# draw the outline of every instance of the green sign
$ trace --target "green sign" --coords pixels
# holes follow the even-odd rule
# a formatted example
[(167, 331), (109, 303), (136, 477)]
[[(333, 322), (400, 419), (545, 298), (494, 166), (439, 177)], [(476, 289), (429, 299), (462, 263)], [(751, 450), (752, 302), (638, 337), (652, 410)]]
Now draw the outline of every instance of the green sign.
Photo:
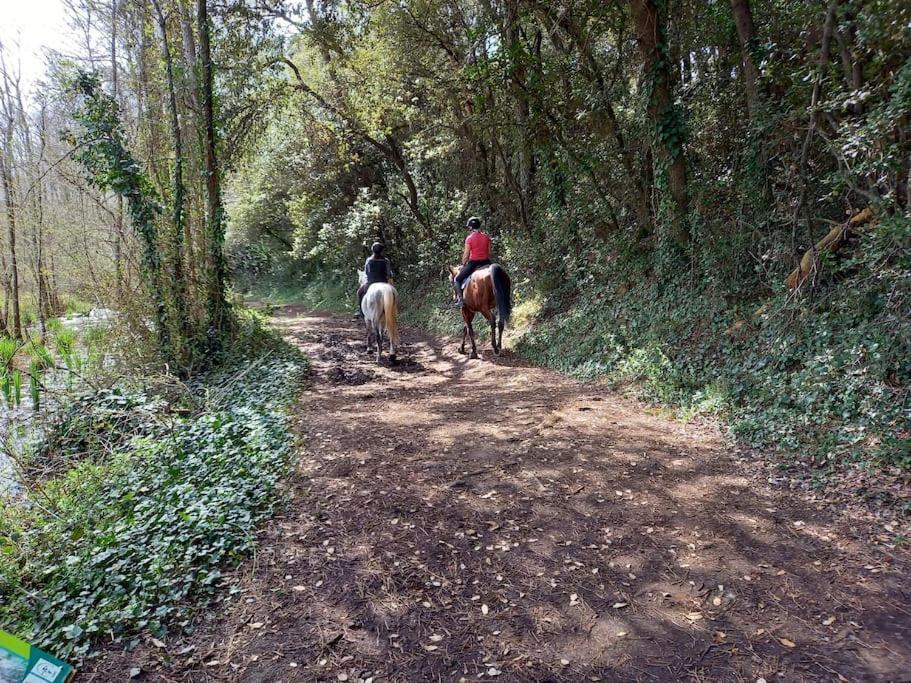
[(40, 650), (0, 629), (0, 683), (66, 683), (72, 679), (74, 672), (71, 666)]

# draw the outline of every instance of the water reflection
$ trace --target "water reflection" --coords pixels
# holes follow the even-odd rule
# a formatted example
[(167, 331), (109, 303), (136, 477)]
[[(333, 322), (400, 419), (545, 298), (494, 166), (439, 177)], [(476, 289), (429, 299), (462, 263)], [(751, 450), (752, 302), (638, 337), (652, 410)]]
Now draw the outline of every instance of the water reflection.
[[(46, 422), (42, 418), (55, 408), (54, 392), (43, 392), (41, 410), (35, 411), (28, 396), (23, 396), (21, 404), (17, 406), (8, 404), (0, 397), (0, 496), (9, 495), (17, 496), (22, 493), (15, 460), (41, 436), (42, 425)], [(113, 310), (102, 308), (94, 308), (87, 314), (59, 318), (60, 323), (65, 329), (78, 334), (86, 330), (109, 324), (116, 314)], [(43, 379), (45, 386), (60, 387), (66, 376), (66, 370), (46, 374)]]

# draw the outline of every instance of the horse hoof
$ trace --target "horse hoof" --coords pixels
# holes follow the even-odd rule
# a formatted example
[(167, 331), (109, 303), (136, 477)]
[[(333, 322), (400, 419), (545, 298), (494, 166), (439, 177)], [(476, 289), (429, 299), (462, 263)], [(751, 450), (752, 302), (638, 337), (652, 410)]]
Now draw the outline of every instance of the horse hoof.
[(459, 351), (460, 354), (464, 355), (468, 352), (463, 348), (460, 348)]
[(479, 357), (480, 356), (476, 353), (472, 353), (471, 355), (470, 353), (470, 359), (478, 359)]
[(389, 357), (390, 364), (394, 366), (398, 364), (398, 360), (396, 355), (392, 353)]
[(499, 348), (495, 348), (494, 351), (494, 355), (498, 357), (501, 355), (501, 351)]

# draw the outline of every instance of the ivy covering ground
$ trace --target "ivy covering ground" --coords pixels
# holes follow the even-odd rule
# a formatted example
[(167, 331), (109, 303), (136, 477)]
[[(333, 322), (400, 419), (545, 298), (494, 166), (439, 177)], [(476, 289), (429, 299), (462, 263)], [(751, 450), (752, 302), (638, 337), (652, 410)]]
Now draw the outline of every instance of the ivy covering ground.
[(95, 410), (107, 414), (118, 401), (135, 419), (107, 423), (128, 425), (139, 435), (111, 456), (92, 453), (62, 477), (46, 483), (27, 507), (6, 502), (0, 523), (0, 626), (64, 657), (85, 656), (96, 642), (129, 640), (144, 628), (159, 636), (170, 628), (188, 626), (191, 607), (209, 602), (221, 585), (222, 569), (241, 559), (251, 548), (257, 523), (270, 516), (281, 499), (280, 483), (289, 466), (292, 446), (286, 410), (307, 370), (306, 358), (280, 341), (257, 329), (236, 344), (245, 350), (192, 386), (189, 415), (178, 417), (160, 408), (140, 419), (159, 423), (156, 428), (135, 429), (147, 402), (138, 391), (100, 395)]

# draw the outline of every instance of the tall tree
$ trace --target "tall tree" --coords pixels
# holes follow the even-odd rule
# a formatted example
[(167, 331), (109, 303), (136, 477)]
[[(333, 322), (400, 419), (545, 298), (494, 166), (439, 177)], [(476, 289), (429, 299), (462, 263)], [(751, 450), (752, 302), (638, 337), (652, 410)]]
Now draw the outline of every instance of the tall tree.
[(199, 57), (201, 80), (201, 95), (205, 136), (206, 219), (206, 227), (208, 254), (208, 271), (207, 293), (210, 343), (215, 349), (226, 324), (227, 305), (225, 297), (225, 267), (223, 247), (225, 234), (223, 206), (217, 152), (217, 134), (214, 109), (214, 78), (210, 42), (210, 31), (207, 0), (197, 0), (197, 29), (199, 36)]
[(510, 65), (510, 89), (513, 99), (518, 140), (518, 197), (522, 222), (528, 231), (532, 229), (532, 213), (534, 205), (535, 177), (537, 162), (534, 132), (530, 105), (527, 62), (529, 57), (521, 38), (521, 27), (520, 2), (516, 0), (507, 0), (505, 7), (504, 32), (505, 44)]
[(756, 37), (751, 8), (749, 0), (730, 0), (741, 51), (741, 60), (748, 111), (752, 122), (755, 125), (759, 116), (760, 104), (759, 75), (755, 60), (756, 44)]
[(668, 225), (668, 237), (678, 247), (684, 247), (690, 240), (688, 221), (689, 202), (687, 182), (687, 168), (685, 156), (685, 126), (682, 114), (674, 102), (673, 87), (673, 76), (666, 27), (666, 0), (631, 0), (630, 4), (633, 22), (645, 67), (645, 88), (648, 102), (647, 109), (653, 128), (657, 167), (661, 188), (670, 194)]
[[(113, 230), (113, 248), (115, 288), (115, 295), (118, 305), (124, 294), (123, 253), (124, 227), (124, 201), (122, 196), (118, 194), (116, 198), (116, 209), (114, 213)], [(111, 0), (110, 15), (110, 50), (112, 89), (112, 96), (119, 105), (120, 99), (120, 84), (117, 48), (118, 38), (118, 23), (120, 6), (118, 0)]]
[[(550, 3), (540, 3), (539, 11), (543, 13), (546, 21), (551, 26), (558, 27), (569, 39), (573, 48), (577, 51), (584, 65), (583, 74), (595, 85), (599, 106), (597, 110), (602, 127), (608, 136), (614, 140), (619, 158), (629, 183), (632, 207), (640, 234), (644, 235), (651, 232), (652, 220), (649, 204), (649, 191), (646, 180), (638, 167), (635, 150), (624, 130), (614, 106), (612, 94), (604, 70), (597, 57), (594, 42), (586, 33), (579, 19), (573, 16), (571, 12), (564, 11)], [(564, 47), (561, 41), (554, 44), (557, 50), (568, 52), (569, 46)]]
[[(17, 198), (14, 173), (15, 158), (14, 137), (18, 117), (13, 90), (13, 77), (8, 71), (5, 57), (0, 62), (0, 77), (2, 84), (0, 91), (0, 112), (3, 118), (0, 131), (0, 187), (3, 192), (6, 207), (8, 235), (10, 292), (12, 315), (12, 326), (10, 332), (16, 338), (23, 338), (23, 330), (20, 306), (20, 287), (17, 245)], [(2, 45), (0, 45), (0, 57), (2, 57)]]
[[(171, 269), (171, 286), (173, 295), (175, 312), (182, 346), (190, 342), (190, 328), (188, 316), (187, 289), (187, 281), (183, 263), (185, 213), (184, 156), (174, 72), (174, 64), (168, 36), (168, 24), (160, 0), (153, 0), (160, 36), (162, 55), (164, 60), (171, 138), (174, 156), (172, 171), (172, 199), (170, 253)], [(178, 349), (180, 357), (185, 356), (185, 349)]]
[(794, 206), (792, 221), (792, 243), (796, 243), (797, 227), (802, 216), (804, 220), (811, 250), (815, 242), (812, 230), (812, 218), (807, 212), (807, 197), (810, 180), (807, 169), (814, 137), (817, 131), (821, 115), (820, 106), (824, 91), (824, 85), (829, 65), (832, 39), (835, 28), (838, 0), (829, 0), (821, 34), (817, 67), (809, 102), (809, 120), (798, 164), (798, 196)]

